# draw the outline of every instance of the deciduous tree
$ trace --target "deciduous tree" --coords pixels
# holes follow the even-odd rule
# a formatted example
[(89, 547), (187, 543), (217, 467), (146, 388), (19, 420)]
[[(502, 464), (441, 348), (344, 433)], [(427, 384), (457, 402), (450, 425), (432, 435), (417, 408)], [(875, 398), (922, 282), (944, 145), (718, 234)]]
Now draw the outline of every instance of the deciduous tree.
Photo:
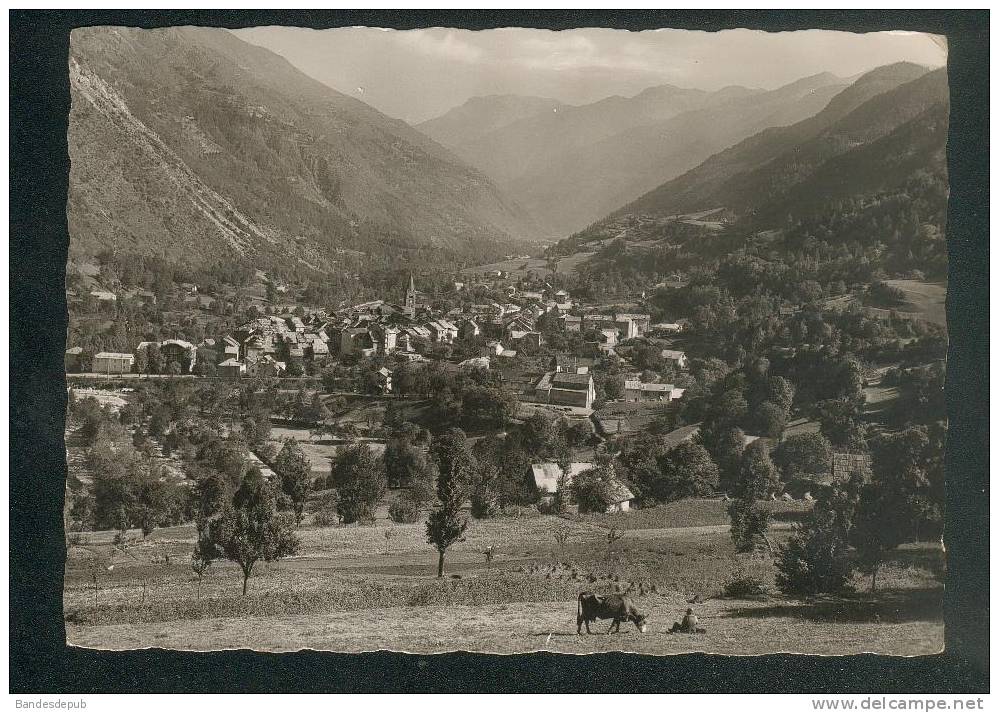
[(775, 449), (772, 454), (773, 462), (778, 466), (783, 480), (787, 482), (800, 478), (809, 478), (829, 472), (832, 455), (831, 447), (827, 438), (820, 433), (802, 433), (788, 436)]
[(653, 494), (657, 500), (670, 501), (710, 494), (718, 483), (719, 470), (704, 447), (695, 443), (685, 441), (658, 458), (660, 476), (653, 485)]
[(237, 564), (243, 573), (243, 596), (247, 594), (248, 582), (255, 564), (259, 561), (271, 561), (295, 554), (299, 545), (291, 519), (278, 513), (276, 503), (276, 495), (257, 470), (250, 470), (231, 501), (208, 525), (208, 541), (221, 556)]
[(345, 524), (372, 519), (375, 507), (386, 491), (387, 483), (384, 468), (369, 446), (363, 442), (341, 450), (332, 461), (331, 470), (330, 485), (337, 490), (338, 500), (338, 514)]
[(290, 438), (285, 440), (283, 447), (274, 461), (273, 467), (280, 479), (282, 491), (289, 497), (292, 503), (296, 524), (301, 524), (304, 514), (304, 506), (312, 484), (311, 464), (306, 454), (295, 440)]

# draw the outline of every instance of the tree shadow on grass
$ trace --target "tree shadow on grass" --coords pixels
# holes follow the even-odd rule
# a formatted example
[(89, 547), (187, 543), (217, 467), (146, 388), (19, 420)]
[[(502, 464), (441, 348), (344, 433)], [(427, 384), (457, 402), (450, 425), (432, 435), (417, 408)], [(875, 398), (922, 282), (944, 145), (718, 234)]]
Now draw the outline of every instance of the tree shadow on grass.
[(774, 522), (797, 524), (804, 522), (807, 516), (810, 515), (810, 511), (799, 511), (789, 510), (787, 511), (779, 511), (771, 514), (771, 520)]
[(724, 610), (720, 616), (733, 618), (794, 618), (820, 622), (871, 623), (899, 623), (921, 621), (943, 621), (943, 587), (932, 588), (909, 589), (833, 597), (829, 596), (795, 602), (783, 602), (761, 607), (735, 607)]

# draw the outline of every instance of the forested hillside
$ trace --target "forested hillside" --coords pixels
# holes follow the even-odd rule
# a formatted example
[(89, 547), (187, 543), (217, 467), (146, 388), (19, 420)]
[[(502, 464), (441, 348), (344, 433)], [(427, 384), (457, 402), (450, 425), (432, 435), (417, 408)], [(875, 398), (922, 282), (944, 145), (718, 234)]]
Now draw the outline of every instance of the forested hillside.
[[(945, 69), (925, 74), (906, 64), (873, 71), (831, 102), (828, 110), (787, 130), (768, 130), (709, 160), (695, 170), (558, 245), (554, 252), (565, 254), (598, 248), (597, 255), (577, 268), (576, 280), (586, 294), (599, 298), (632, 293), (660, 280), (666, 286), (654, 298), (664, 316), (713, 323), (719, 310), (733, 320), (732, 329), (717, 332), (730, 346), (717, 348), (721, 354), (737, 348), (747, 318), (737, 307), (739, 299), (771, 299), (768, 309), (814, 305), (841, 298), (862, 299), (886, 278), (946, 280), (946, 217), (948, 193), (946, 167), (948, 100)], [(677, 210), (724, 207), (707, 222), (674, 215)], [(887, 86), (913, 74), (923, 75), (886, 90)]]

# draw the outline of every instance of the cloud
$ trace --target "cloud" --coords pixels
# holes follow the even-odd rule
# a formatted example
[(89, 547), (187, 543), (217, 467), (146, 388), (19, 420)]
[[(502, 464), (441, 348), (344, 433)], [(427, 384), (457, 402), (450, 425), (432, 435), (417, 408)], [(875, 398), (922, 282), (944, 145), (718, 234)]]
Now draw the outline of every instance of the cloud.
[(483, 49), (460, 38), (455, 30), (430, 29), (432, 30), (421, 30), (398, 31), (394, 38), (403, 46), (425, 55), (458, 62), (475, 63), (486, 57)]

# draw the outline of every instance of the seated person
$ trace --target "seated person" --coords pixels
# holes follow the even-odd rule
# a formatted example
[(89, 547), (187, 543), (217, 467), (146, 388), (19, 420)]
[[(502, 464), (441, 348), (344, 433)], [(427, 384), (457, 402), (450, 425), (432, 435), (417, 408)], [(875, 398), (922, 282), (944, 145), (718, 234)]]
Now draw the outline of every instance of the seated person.
[(698, 619), (691, 608), (688, 608), (682, 622), (675, 622), (668, 633), (688, 633), (692, 634), (699, 633), (706, 633), (706, 629), (698, 627)]

